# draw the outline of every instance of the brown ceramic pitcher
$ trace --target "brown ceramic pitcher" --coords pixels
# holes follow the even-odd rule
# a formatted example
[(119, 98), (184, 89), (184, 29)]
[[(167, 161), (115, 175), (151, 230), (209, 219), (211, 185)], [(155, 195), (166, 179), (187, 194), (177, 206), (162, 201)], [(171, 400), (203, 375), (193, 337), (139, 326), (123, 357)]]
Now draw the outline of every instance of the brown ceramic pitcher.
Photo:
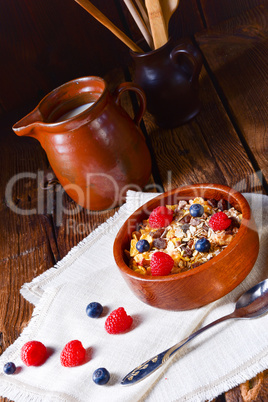
[(153, 51), (146, 53), (136, 53), (132, 51), (130, 53), (134, 62), (134, 82), (141, 86), (145, 92), (147, 101), (147, 110), (152, 114), (157, 125), (164, 128), (172, 128), (184, 124), (194, 117), (200, 111), (199, 90), (199, 76), (202, 65), (202, 58), (200, 52), (188, 40), (178, 44), (171, 38), (165, 45)]
[[(124, 201), (126, 191), (132, 186), (142, 189), (148, 181), (151, 171), (151, 161), (150, 154), (139, 126), (146, 107), (146, 101), (144, 93), (137, 85), (130, 83), (121, 83), (112, 95), (107, 88), (107, 84), (102, 78), (90, 76), (73, 80), (57, 88), (47, 95), (44, 98), (34, 110), (14, 125), (13, 129), (17, 135), (34, 137), (40, 142), (46, 153), (51, 166), (59, 181), (71, 198), (83, 207), (93, 210), (101, 210), (114, 207)], [(131, 90), (139, 96), (139, 109), (133, 121), (120, 104), (120, 98), (123, 92)]]

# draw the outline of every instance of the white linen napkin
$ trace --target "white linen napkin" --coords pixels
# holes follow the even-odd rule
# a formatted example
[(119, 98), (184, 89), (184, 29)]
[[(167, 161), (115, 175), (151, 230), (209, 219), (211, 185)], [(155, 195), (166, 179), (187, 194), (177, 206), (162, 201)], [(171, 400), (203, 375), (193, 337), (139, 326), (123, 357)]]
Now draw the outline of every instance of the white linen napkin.
[[(252, 208), (260, 238), (260, 250), (257, 262), (251, 272), (243, 282), (229, 294), (219, 300), (201, 308), (183, 312), (172, 312), (151, 307), (138, 300), (129, 289), (121, 276), (113, 258), (113, 241), (120, 227), (131, 213), (141, 205), (158, 194), (152, 194), (129, 191), (126, 202), (116, 215), (98, 228), (74, 248), (55, 266), (29, 283), (24, 285), (21, 292), (26, 299), (36, 305), (31, 321), (16, 341), (4, 353), (0, 358), (1, 366), (12, 360), (18, 368), (14, 375), (6, 375), (0, 372), (0, 394), (17, 402), (32, 401), (77, 401), (120, 402), (143, 401), (154, 402), (166, 400), (170, 402), (181, 401), (199, 402), (212, 399), (218, 395), (251, 378), (268, 367), (268, 315), (250, 320), (230, 320), (210, 329), (189, 343), (169, 362), (146, 379), (132, 386), (123, 387), (119, 382), (130, 371), (138, 365), (181, 340), (200, 327), (232, 311), (236, 300), (247, 289), (268, 277), (268, 197), (257, 194), (244, 194)], [(27, 367), (20, 361), (20, 350), (24, 343), (31, 340), (38, 340), (44, 343), (49, 350), (49, 358), (41, 367)], [(66, 343), (74, 339), (79, 339), (87, 350), (87, 362), (79, 367), (67, 368), (60, 365), (60, 353)], [(109, 312), (121, 306), (135, 319), (131, 330), (123, 334), (109, 335), (104, 328), (104, 323)], [(105, 367), (112, 373), (109, 383), (103, 386), (96, 385), (92, 380), (92, 374), (98, 367)], [(85, 311), (87, 305), (93, 301), (98, 301), (105, 307), (103, 316), (97, 319), (88, 318)]]

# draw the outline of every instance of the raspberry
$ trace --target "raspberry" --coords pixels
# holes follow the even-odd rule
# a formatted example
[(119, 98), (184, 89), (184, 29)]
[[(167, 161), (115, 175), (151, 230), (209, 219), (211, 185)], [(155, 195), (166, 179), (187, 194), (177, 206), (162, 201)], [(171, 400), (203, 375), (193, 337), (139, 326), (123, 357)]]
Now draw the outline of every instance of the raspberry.
[(152, 211), (149, 217), (149, 223), (152, 229), (153, 228), (159, 228), (168, 226), (172, 221), (173, 219), (173, 211), (169, 209), (164, 206), (159, 206)]
[(227, 229), (230, 225), (232, 221), (231, 220), (225, 213), (220, 211), (221, 212), (218, 212), (213, 215), (212, 216), (209, 221), (209, 226), (214, 230), (223, 230)]
[(119, 307), (119, 308), (111, 312), (109, 316), (107, 318), (105, 322), (105, 327), (106, 331), (110, 334), (117, 334), (125, 331), (131, 327), (133, 321), (132, 317), (128, 315), (123, 307)]
[(63, 349), (60, 356), (61, 365), (65, 367), (72, 367), (81, 365), (85, 359), (86, 351), (82, 344), (79, 340), (73, 340), (69, 342), (68, 342)]
[(30, 341), (26, 343), (25, 343), (21, 350), (21, 358), (24, 364), (28, 366), (38, 366), (44, 363), (47, 357), (47, 350), (46, 348), (41, 342), (37, 341)]
[(173, 267), (174, 263), (174, 261), (170, 255), (160, 251), (157, 251), (152, 255), (150, 264), (151, 270), (151, 274), (154, 276), (161, 276), (168, 275), (171, 271)]

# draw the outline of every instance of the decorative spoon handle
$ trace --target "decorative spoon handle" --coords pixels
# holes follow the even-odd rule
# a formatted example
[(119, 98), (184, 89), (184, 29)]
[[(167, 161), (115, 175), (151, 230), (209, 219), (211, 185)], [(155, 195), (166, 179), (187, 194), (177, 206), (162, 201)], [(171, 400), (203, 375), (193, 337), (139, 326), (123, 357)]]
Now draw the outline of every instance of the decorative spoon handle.
[(228, 319), (237, 317), (235, 311), (230, 314), (220, 318), (205, 326), (193, 333), (188, 337), (170, 348), (155, 356), (137, 367), (129, 373), (122, 379), (121, 384), (124, 385), (131, 385), (140, 381), (147, 377), (155, 371), (161, 366), (172, 356), (183, 346), (198, 335), (215, 325)]

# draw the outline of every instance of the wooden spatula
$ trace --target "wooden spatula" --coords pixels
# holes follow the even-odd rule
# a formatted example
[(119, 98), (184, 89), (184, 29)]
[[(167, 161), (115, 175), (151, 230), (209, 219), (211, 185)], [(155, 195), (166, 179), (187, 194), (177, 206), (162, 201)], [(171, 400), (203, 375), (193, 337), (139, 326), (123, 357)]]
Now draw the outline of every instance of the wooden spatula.
[(164, 18), (166, 26), (167, 32), (168, 30), (169, 22), (171, 17), (175, 11), (178, 7), (179, 3), (180, 0), (160, 0), (160, 5), (161, 5)]
[(148, 12), (148, 15), (150, 23), (152, 35), (153, 36), (154, 48), (156, 49), (162, 46), (166, 43), (168, 39), (168, 35), (166, 23), (164, 17), (160, 3), (160, 0), (145, 0), (145, 4)]

